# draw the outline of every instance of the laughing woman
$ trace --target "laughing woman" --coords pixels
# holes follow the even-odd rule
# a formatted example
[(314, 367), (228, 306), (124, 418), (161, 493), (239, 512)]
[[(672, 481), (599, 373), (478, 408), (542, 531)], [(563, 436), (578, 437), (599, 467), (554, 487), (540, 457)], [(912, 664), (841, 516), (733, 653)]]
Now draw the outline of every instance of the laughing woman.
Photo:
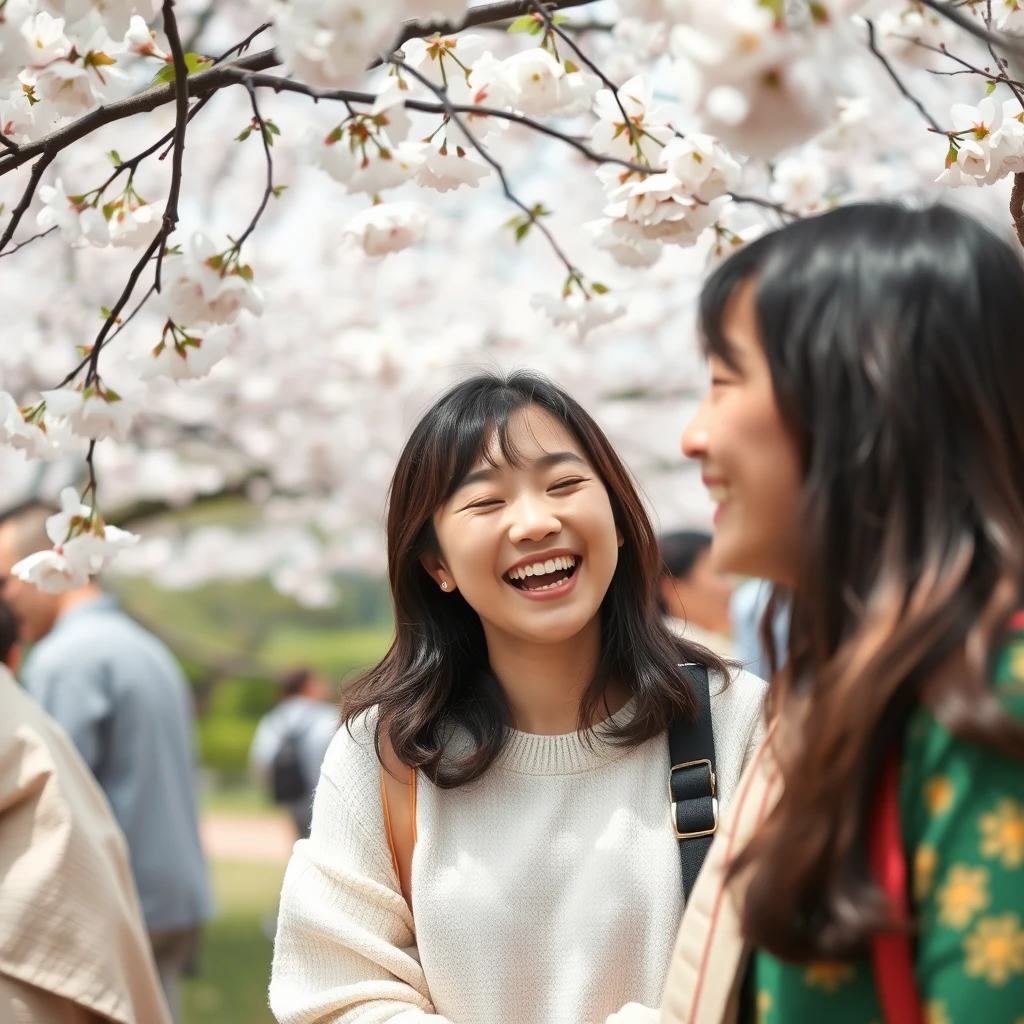
[(762, 683), (668, 632), (657, 610), (658, 550), (653, 530), (629, 474), (594, 421), (572, 398), (541, 376), (520, 372), (507, 377), (482, 374), (452, 388), (423, 418), (407, 443), (393, 479), (387, 525), (389, 571), (397, 635), (388, 656), (346, 695), (343, 726), (327, 755), (314, 805), (311, 838), (297, 845), (284, 882), (270, 996), (280, 1024), (393, 1021), (405, 1024), (599, 1024), (631, 1002), (656, 1006), (684, 903), (680, 850), (669, 806), (669, 735), (699, 714), (699, 665), (708, 670), (718, 800), (726, 806), (761, 730)]
[(1024, 445), (1024, 272), (1019, 251), (955, 209), (867, 204), (843, 208), (764, 236), (730, 258), (705, 285), (700, 311), (713, 382), (683, 441), (719, 500), (712, 556), (721, 570), (769, 578), (785, 593), (791, 613), (785, 668), (773, 674), (769, 702), (774, 728), (744, 780), (689, 902), (665, 995), (663, 1024), (1020, 1024), (1024, 1019)]

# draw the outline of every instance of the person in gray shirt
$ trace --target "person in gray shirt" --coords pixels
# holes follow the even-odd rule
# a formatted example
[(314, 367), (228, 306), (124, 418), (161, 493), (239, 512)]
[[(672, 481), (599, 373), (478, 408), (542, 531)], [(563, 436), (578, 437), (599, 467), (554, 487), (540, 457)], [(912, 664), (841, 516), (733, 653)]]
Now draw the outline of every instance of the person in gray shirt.
[(278, 682), (280, 702), (260, 720), (249, 753), (250, 770), (256, 779), (268, 789), (274, 799), (287, 805), (299, 838), (307, 838), (310, 830), (312, 801), (324, 758), (340, 722), (340, 713), (336, 704), (330, 702), (330, 688), (317, 672), (308, 668), (297, 668), (285, 674)]
[(52, 596), (9, 575), (12, 566), (28, 554), (51, 545), (44, 532), (48, 509), (34, 506), (0, 522), (0, 593), (17, 615), (22, 640), (35, 644), (20, 672), (27, 692), (66, 730), (99, 783), (127, 840), (132, 870), (161, 979), (175, 1020), (180, 1020), (180, 979), (192, 964), (201, 925), (212, 916), (213, 902), (198, 830), (192, 698), (182, 670), (165, 644), (126, 615), (96, 584)]

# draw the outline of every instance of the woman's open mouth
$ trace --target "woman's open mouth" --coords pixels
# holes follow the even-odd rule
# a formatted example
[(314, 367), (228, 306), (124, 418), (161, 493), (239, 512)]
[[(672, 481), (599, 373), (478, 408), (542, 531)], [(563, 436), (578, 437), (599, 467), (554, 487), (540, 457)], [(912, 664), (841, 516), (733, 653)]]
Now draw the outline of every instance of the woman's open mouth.
[(504, 574), (505, 581), (514, 588), (529, 595), (538, 595), (567, 589), (566, 585), (572, 580), (582, 561), (582, 557), (575, 555), (560, 556), (515, 568)]

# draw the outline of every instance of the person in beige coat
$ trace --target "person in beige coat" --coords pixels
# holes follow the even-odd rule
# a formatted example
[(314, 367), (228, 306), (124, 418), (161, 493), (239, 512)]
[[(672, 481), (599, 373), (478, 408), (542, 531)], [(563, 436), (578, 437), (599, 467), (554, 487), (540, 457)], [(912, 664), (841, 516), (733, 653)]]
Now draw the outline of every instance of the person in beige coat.
[(8, 669), (14, 636), (4, 639), (4, 622), (13, 622), (8, 609), (0, 603), (0, 1022), (10, 1024), (171, 1024), (152, 958), (131, 873), (125, 844), (104, 796), (66, 734), (19, 688)]

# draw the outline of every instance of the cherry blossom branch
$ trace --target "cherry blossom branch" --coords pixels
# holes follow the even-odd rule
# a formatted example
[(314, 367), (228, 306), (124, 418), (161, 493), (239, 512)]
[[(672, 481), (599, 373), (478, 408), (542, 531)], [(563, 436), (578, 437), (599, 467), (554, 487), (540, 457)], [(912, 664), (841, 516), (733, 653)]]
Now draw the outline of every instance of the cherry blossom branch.
[(265, 211), (269, 201), (274, 192), (273, 171), (273, 161), (269, 130), (259, 109), (255, 86), (251, 80), (245, 79), (244, 84), (249, 95), (255, 121), (263, 144), (265, 154), (267, 175), (267, 182), (261, 202), (251, 222), (238, 240), (234, 242), (235, 251), (239, 251), (244, 243), (251, 235)]
[(55, 159), (56, 153), (45, 153), (32, 169), (29, 181), (16, 208), (12, 212), (10, 220), (7, 227), (0, 238), (0, 254), (4, 250), (12, 238), (21, 220), (31, 204), (38, 186), (43, 174), (49, 165)]
[[(544, 123), (514, 112), (485, 106), (434, 102), (406, 98), (402, 103), (406, 109), (435, 114), (446, 114), (450, 108), (460, 114), (491, 117), (518, 124), (571, 146), (588, 159), (597, 164), (611, 163), (645, 175), (653, 173), (650, 167), (610, 155), (598, 153), (579, 139)], [(308, 96), (316, 101), (323, 100), (342, 102), (348, 104), (372, 105), (377, 97), (373, 94), (347, 90), (319, 90), (302, 83), (275, 75), (237, 71), (238, 81), (248, 78), (257, 88), (270, 88), (277, 92), (291, 92)]]
[(468, 125), (448, 98), (446, 91), (433, 83), (418, 71), (397, 58), (392, 57), (390, 62), (418, 81), (435, 94), (443, 107), (445, 113), (459, 128), (484, 160), (497, 174), (504, 194), (508, 201), (518, 208), (526, 218), (528, 223), (535, 226), (542, 233), (557, 257), (564, 265), (570, 278), (582, 285), (582, 274), (568, 258), (549, 229), (541, 221), (536, 209), (529, 207), (513, 193), (503, 167), (470, 131)]
[(937, 122), (929, 113), (921, 101), (910, 92), (888, 60), (882, 53), (877, 45), (874, 23), (869, 19), (865, 19), (868, 30), (868, 45), (872, 53), (883, 66), (901, 94), (914, 105), (936, 133), (945, 134)]
[[(1024, 97), (1016, 84), (1008, 78), (1009, 62), (999, 56), (993, 44), (989, 41), (988, 49), (1007, 85), (1020, 105), (1024, 108)], [(986, 0), (986, 12), (985, 16), (986, 26), (991, 29), (992, 19), (992, 5), (991, 0)]]
[(618, 86), (608, 78), (601, 68), (588, 57), (574, 40), (569, 36), (557, 25), (545, 6), (540, 0), (531, 0), (533, 8), (543, 20), (547, 32), (558, 37), (570, 47), (585, 66), (594, 73), (611, 92), (622, 115), (624, 125), (632, 138), (632, 122), (619, 96)]
[(0, 145), (14, 153), (18, 153), (20, 149), (19, 144), (10, 139), (0, 131)]
[(940, 0), (918, 0), (922, 5), (929, 8), (985, 43), (997, 46), (1013, 54), (1024, 56), (1024, 38), (993, 30), (980, 24), (977, 19), (962, 12), (957, 5)]
[(728, 194), (733, 201), (740, 204), (749, 204), (772, 210), (781, 216), (793, 220), (800, 219), (800, 215), (787, 208), (782, 204), (757, 196), (732, 192)]
[(160, 242), (155, 273), (155, 286), (158, 293), (161, 288), (161, 273), (166, 241), (176, 228), (178, 220), (178, 205), (183, 174), (183, 163), (186, 132), (189, 116), (189, 92), (188, 69), (174, 11), (175, 0), (165, 0), (162, 7), (165, 33), (167, 37), (175, 70), (176, 112), (170, 189), (165, 206), (162, 225), (158, 238)]
[(7, 252), (0, 253), (0, 259), (14, 254), (24, 247), (34, 242), (51, 234), (59, 228), (55, 225), (19, 243)]
[[(502, 2), (481, 5), (470, 8), (463, 18), (453, 21), (438, 20), (412, 21), (404, 23), (390, 46), (390, 52), (398, 51), (404, 43), (411, 39), (429, 36), (438, 33), (444, 36), (453, 35), (472, 27), (480, 27), (522, 16), (534, 10), (534, 0), (502, 0)], [(551, 10), (561, 10), (587, 5), (595, 0), (546, 0), (546, 7)], [(370, 67), (379, 66), (385, 61), (380, 59), (373, 62)]]
[[(109, 344), (126, 328), (156, 291), (155, 283), (147, 291), (130, 314), (120, 322), (116, 330), (107, 337), (99, 347), (104, 347)], [(91, 348), (88, 353), (80, 363), (57, 385), (57, 389), (63, 388), (77, 378), (78, 374), (93, 361), (93, 352)]]
[[(0, 157), (0, 176), (26, 163), (39, 154), (59, 152), (105, 125), (142, 113), (150, 112), (175, 100), (177, 93), (173, 83), (167, 83), (111, 104), (102, 106), (37, 140), (20, 146), (17, 152), (9, 152)], [(460, 21), (411, 21), (404, 24), (391, 48), (396, 49), (409, 39), (431, 34), (436, 31), (449, 34), (528, 13), (532, 8), (532, 0), (502, 0), (502, 2), (473, 7)], [(237, 81), (235, 74), (239, 69), (254, 72), (265, 71), (278, 66), (282, 61), (274, 49), (267, 49), (210, 68), (189, 77), (189, 92), (194, 98), (217, 91)], [(557, 0), (550, 5), (554, 9), (566, 9), (586, 5), (594, 0)], [(376, 60), (369, 67), (379, 66), (382, 61)]]

